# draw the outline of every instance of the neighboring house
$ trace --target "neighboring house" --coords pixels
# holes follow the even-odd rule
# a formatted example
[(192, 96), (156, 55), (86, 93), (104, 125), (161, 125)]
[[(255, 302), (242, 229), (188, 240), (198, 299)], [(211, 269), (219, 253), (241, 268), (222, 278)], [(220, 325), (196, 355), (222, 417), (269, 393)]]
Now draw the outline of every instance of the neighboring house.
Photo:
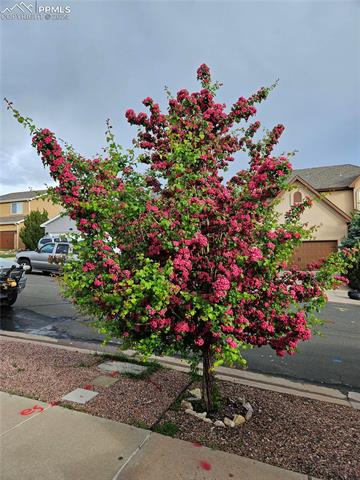
[(351, 213), (355, 210), (360, 210), (360, 166), (347, 164), (341, 165), (294, 170), (291, 182), (296, 188), (290, 191), (286, 191), (281, 194), (281, 202), (276, 208), (283, 216), (295, 203), (300, 203), (305, 196), (311, 196), (314, 200), (313, 206), (305, 211), (301, 218), (304, 224), (306, 223), (310, 226), (318, 226), (312, 240), (304, 242), (295, 252), (293, 262), (303, 268), (312, 262), (328, 256), (332, 252), (337, 250), (339, 244), (348, 233), (348, 225), (351, 220)]
[(77, 229), (75, 221), (68, 216), (59, 214), (55, 217), (50, 219), (42, 224), (40, 225), (45, 228), (45, 234), (50, 234), (58, 235), (72, 233), (80, 233)]
[(56, 205), (43, 197), (47, 190), (38, 190), (36, 191), (28, 191), (11, 193), (0, 196), (0, 249), (18, 249), (24, 247), (19, 235), (22, 226), (25, 218), (31, 211), (39, 210), (40, 211), (47, 210), (49, 217), (53, 217), (59, 214), (62, 209), (60, 205)]

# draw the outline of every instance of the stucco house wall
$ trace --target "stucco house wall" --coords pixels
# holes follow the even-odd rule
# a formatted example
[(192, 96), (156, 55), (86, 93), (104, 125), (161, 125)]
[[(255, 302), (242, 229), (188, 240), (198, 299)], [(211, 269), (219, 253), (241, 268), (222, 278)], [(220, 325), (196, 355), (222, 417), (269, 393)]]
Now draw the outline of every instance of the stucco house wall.
[[(305, 210), (301, 217), (302, 223), (308, 223), (308, 226), (318, 226), (313, 238), (317, 240), (335, 240), (339, 243), (347, 234), (347, 223), (345, 219), (327, 204), (322, 201), (315, 198), (313, 205), (311, 208)], [(309, 196), (314, 199), (314, 194), (303, 185), (298, 182), (294, 182), (296, 188), (290, 192), (288, 191), (283, 192), (280, 196), (280, 203), (276, 206), (276, 210), (281, 214), (281, 219), (283, 219), (286, 212), (290, 209), (293, 202), (293, 197), (295, 192), (300, 191), (303, 196)]]
[(354, 195), (353, 190), (347, 190), (327, 192), (324, 192), (325, 197), (346, 213), (347, 213), (349, 216), (354, 209)]
[(353, 182), (353, 194), (355, 210), (356, 209), (360, 211), (360, 176), (358, 179)]

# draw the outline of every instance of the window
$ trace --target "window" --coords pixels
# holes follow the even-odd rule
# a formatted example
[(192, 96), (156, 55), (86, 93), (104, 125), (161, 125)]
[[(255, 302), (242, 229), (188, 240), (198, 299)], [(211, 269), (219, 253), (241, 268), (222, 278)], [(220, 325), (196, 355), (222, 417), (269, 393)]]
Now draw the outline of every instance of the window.
[(11, 213), (14, 214), (22, 214), (23, 212), (23, 203), (21, 202), (13, 202), (11, 205)]
[(49, 243), (51, 244), (47, 244), (40, 249), (40, 253), (52, 253), (54, 248), (54, 243)]
[(56, 254), (68, 254), (69, 249), (69, 245), (65, 244), (58, 244), (56, 250)]
[(302, 193), (299, 191), (298, 191), (294, 193), (293, 198), (293, 205), (299, 205), (302, 201)]
[(40, 244), (43, 245), (51, 242), (53, 241), (49, 238), (44, 238), (40, 240)]

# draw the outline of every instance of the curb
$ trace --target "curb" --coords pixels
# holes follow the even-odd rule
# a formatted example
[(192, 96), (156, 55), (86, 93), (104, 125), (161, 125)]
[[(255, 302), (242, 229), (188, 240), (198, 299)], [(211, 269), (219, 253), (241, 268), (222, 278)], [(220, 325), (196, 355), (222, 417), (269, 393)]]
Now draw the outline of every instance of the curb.
[[(216, 370), (217, 378), (222, 380), (254, 387), (316, 400), (350, 407), (360, 410), (360, 396), (354, 392), (349, 392), (348, 396), (336, 389), (314, 385), (307, 383), (293, 381), (283, 378), (224, 367), (218, 367)], [(9, 340), (43, 344), (51, 347), (92, 354), (104, 354), (108, 353), (116, 354), (119, 348), (112, 346), (101, 346), (101, 348), (92, 344), (84, 342), (73, 342), (17, 332), (1, 331), (0, 338), (5, 340)], [(165, 366), (179, 371), (186, 372), (191, 371), (188, 365), (184, 360), (166, 356), (161, 357), (153, 356), (150, 358)], [(136, 352), (132, 350), (126, 350), (121, 352), (131, 357), (136, 356)]]
[(340, 289), (334, 290), (329, 290), (325, 292), (327, 296), (328, 300), (328, 302), (346, 305), (351, 305), (360, 307), (360, 301), (358, 300), (351, 299), (348, 297), (348, 293), (351, 289), (347, 287), (338, 288)]

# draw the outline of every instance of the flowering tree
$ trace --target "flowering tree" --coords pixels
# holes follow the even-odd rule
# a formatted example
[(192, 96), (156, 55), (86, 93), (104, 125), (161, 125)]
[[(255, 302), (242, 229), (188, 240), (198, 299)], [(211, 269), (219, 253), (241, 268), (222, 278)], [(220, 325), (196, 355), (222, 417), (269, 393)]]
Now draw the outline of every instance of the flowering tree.
[[(128, 123), (139, 127), (135, 145), (145, 152), (136, 157), (133, 151), (123, 151), (116, 142), (109, 122), (106, 133), (107, 145), (104, 158), (86, 159), (77, 154), (66, 144), (63, 148), (49, 129), (37, 129), (29, 118), (24, 118), (8, 103), (16, 118), (32, 131), (34, 145), (58, 186), (52, 190), (82, 233), (78, 258), (65, 267), (66, 292), (75, 303), (98, 318), (98, 325), (103, 333), (124, 339), (124, 346), (133, 346), (145, 355), (180, 353), (194, 364), (203, 360), (203, 400), (208, 412), (214, 408), (214, 365), (241, 361), (241, 347), (270, 345), (278, 355), (293, 354), (300, 341), (309, 339), (316, 321), (314, 313), (326, 302), (324, 290), (340, 285), (343, 279), (336, 275), (346, 267), (346, 253), (332, 255), (317, 273), (301, 271), (287, 265), (295, 248), (312, 233), (300, 223), (301, 212), (312, 204), (310, 197), (293, 207), (281, 221), (275, 210), (277, 196), (287, 187), (291, 166), (286, 156), (271, 155), (285, 127), (279, 125), (255, 142), (255, 135), (261, 124), (256, 121), (236, 130), (235, 126), (250, 119), (256, 112), (256, 105), (266, 99), (272, 88), (262, 88), (248, 98), (240, 97), (226, 113), (225, 105), (215, 102), (215, 94), (221, 84), (211, 82), (209, 68), (202, 64), (196, 74), (203, 88), (197, 93), (180, 90), (174, 99), (169, 93), (168, 113), (161, 113), (159, 105), (147, 97), (143, 102), (150, 114), (126, 111)], [(250, 159), (249, 168), (241, 170), (225, 183), (221, 174), (234, 159), (235, 153), (247, 153)], [(139, 162), (146, 165), (145, 173), (140, 173), (135, 167)]]

